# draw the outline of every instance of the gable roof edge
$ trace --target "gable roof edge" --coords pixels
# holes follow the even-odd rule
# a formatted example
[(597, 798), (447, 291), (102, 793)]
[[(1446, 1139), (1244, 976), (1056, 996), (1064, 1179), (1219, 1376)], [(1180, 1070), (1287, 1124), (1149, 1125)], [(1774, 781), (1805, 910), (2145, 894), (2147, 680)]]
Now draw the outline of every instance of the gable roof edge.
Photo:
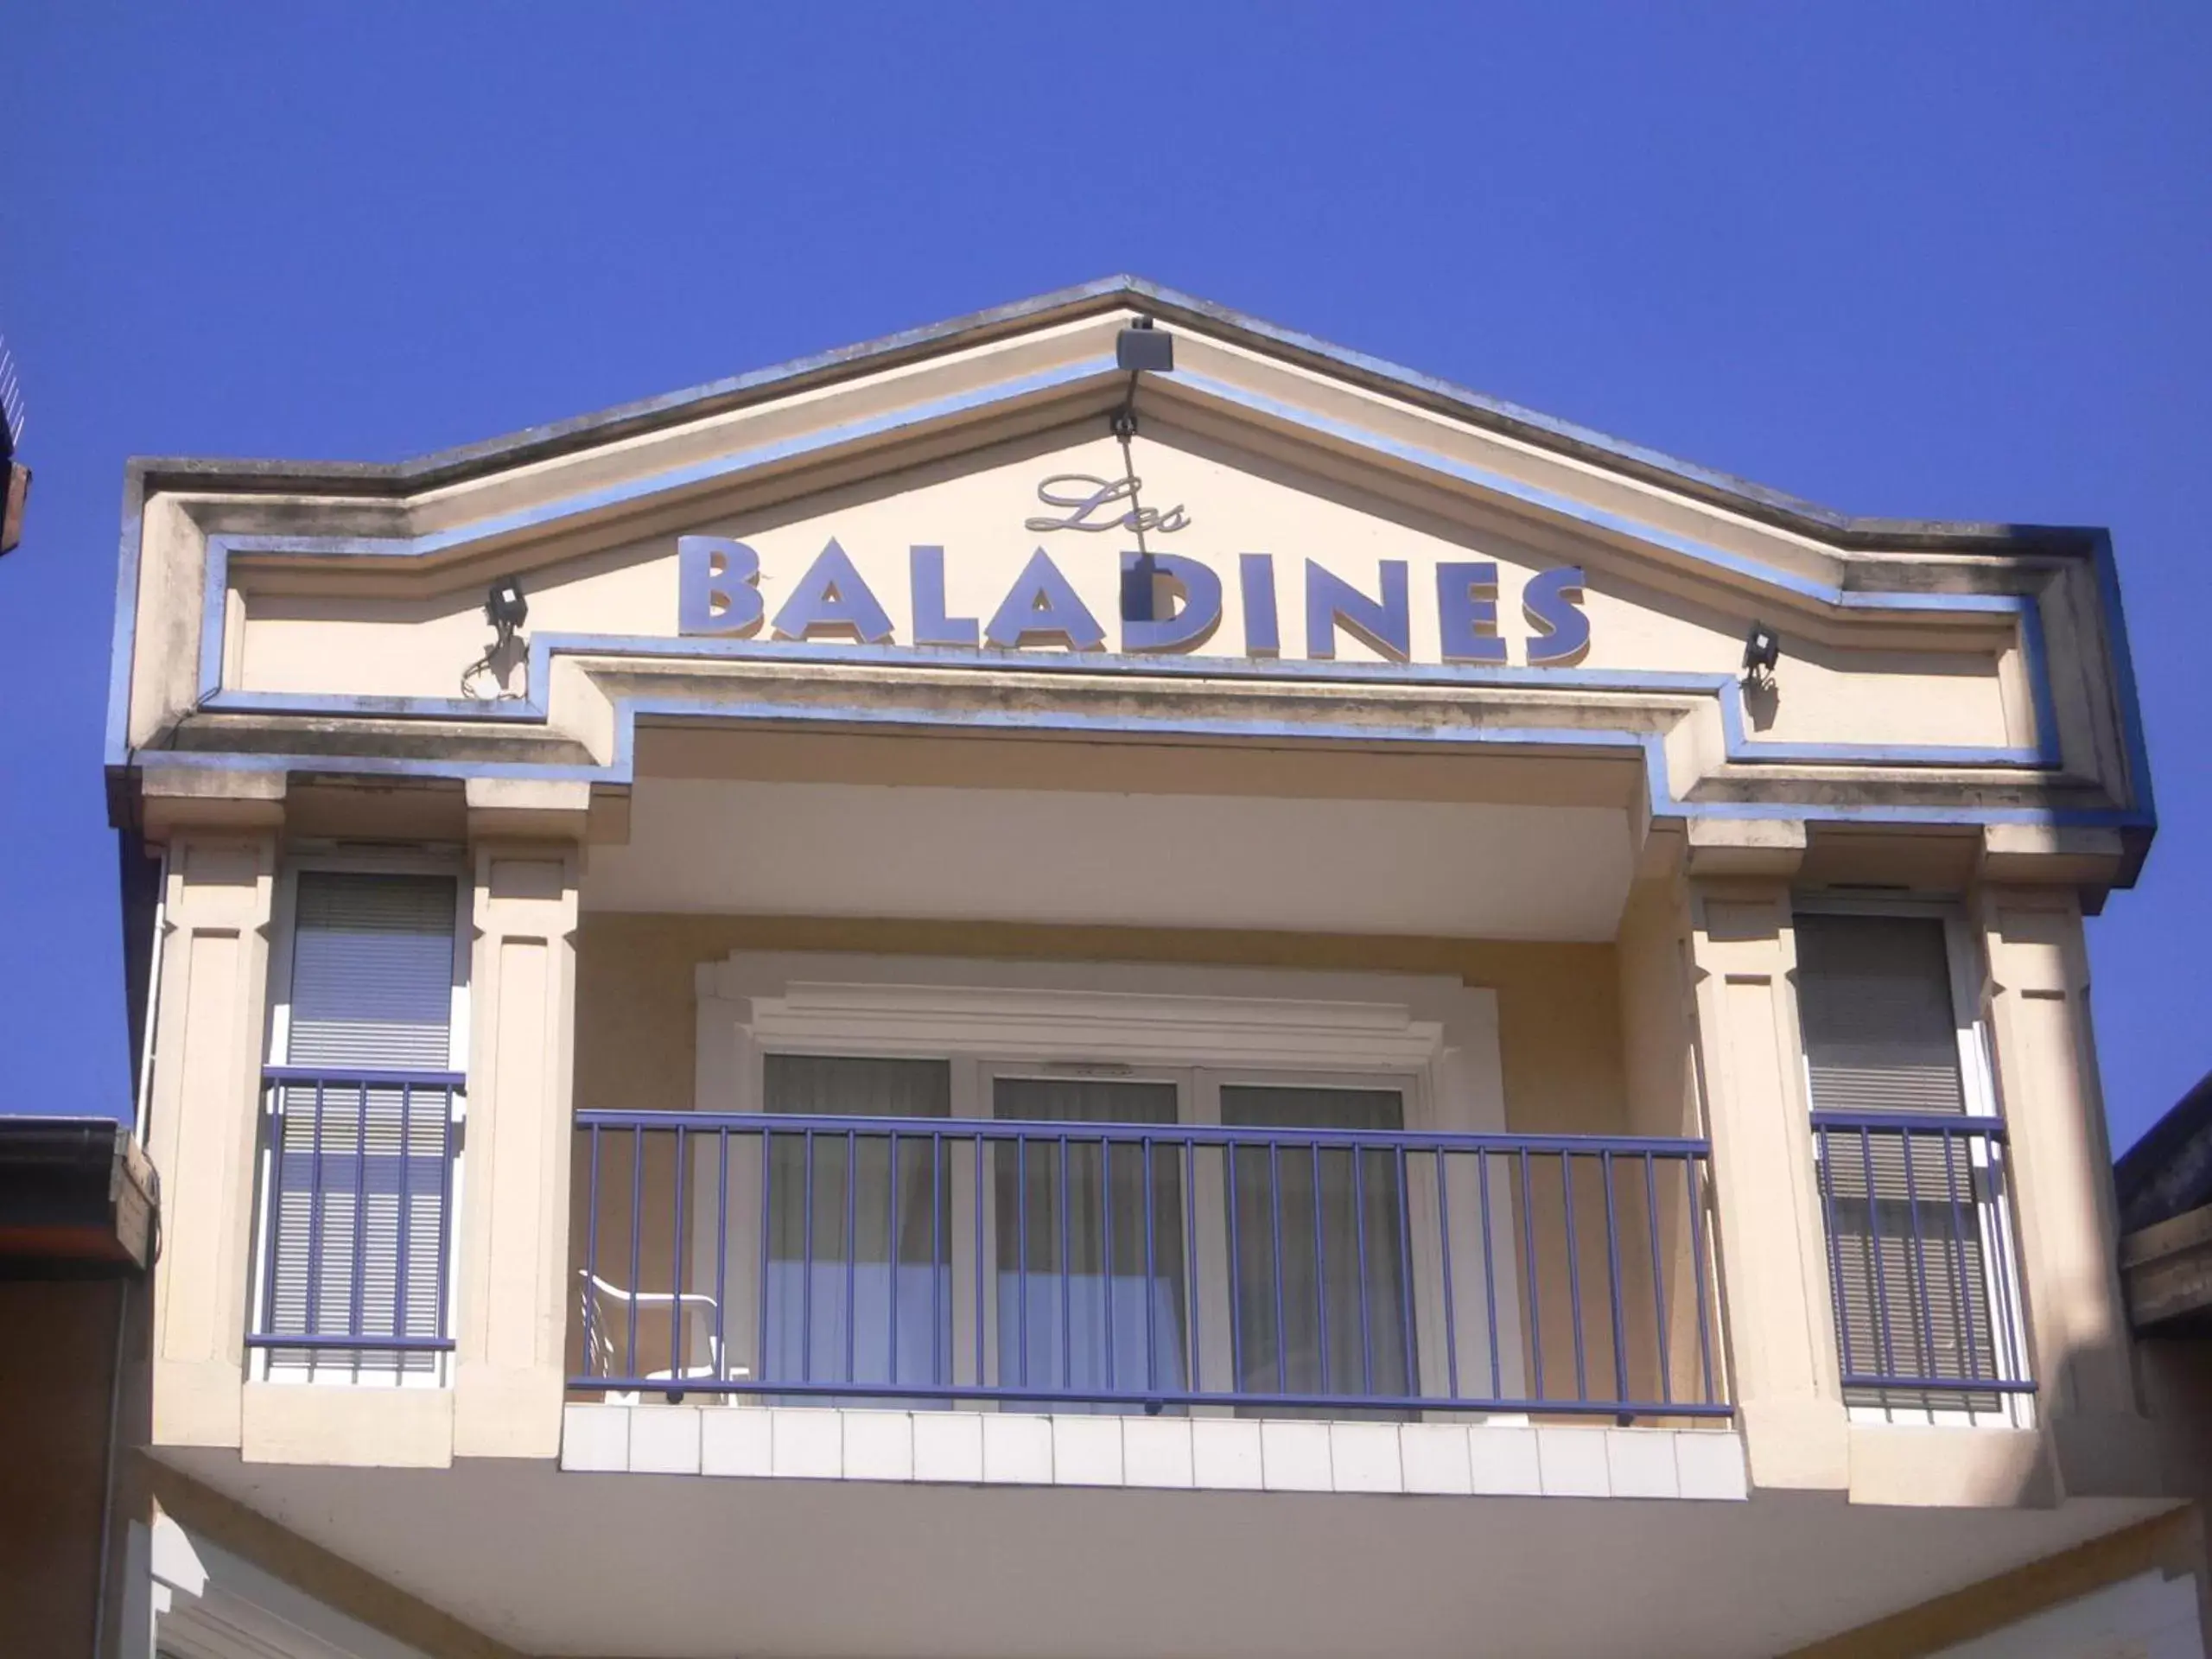
[(706, 418), (772, 397), (887, 368), (944, 351), (971, 347), (1041, 323), (1072, 321), (1134, 302), (1166, 322), (1204, 327), (1244, 345), (1475, 426), (1652, 484), (1844, 550), (2094, 555), (2107, 533), (2101, 527), (1853, 516), (1423, 373), (1130, 275), (1120, 274), (681, 390), (392, 463), (243, 460), (191, 456), (131, 458), (127, 475), (143, 486), (267, 493), (317, 487), (365, 498), (395, 499), (676, 424)]

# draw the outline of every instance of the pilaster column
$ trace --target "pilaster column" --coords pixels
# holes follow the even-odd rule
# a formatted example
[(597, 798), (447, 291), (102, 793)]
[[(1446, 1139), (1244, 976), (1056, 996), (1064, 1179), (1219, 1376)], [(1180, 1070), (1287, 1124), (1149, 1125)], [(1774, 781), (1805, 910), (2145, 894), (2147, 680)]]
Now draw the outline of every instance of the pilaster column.
[(471, 1054), (457, 1313), (454, 1452), (456, 1456), (552, 1458), (558, 1456), (570, 1290), (568, 1276), (575, 931), (582, 855), (582, 786), (472, 783), (468, 785), (474, 876)]
[(154, 1280), (152, 1438), (157, 1445), (239, 1446), (247, 1306), (251, 1281), (259, 1076), (265, 1040), (269, 933), (275, 887), (283, 779), (258, 781), (242, 796), (226, 795), (195, 777), (189, 797), (168, 796), (151, 776), (146, 781), (148, 827), (167, 836), (167, 865), (146, 1139), (161, 1180), (161, 1258)]
[(1986, 951), (1988, 1027), (2010, 1149), (2009, 1158), (2038, 1408), (2056, 1440), (2068, 1491), (2133, 1490), (2156, 1471), (2140, 1465), (2150, 1454), (2133, 1376), (2128, 1325), (2117, 1265), (2117, 1220), (2108, 1143), (2088, 1002), (2088, 975), (2078, 899), (2072, 887), (1985, 886), (1978, 894), (1978, 918)]
[(1699, 1062), (1713, 1151), (1717, 1242), (1735, 1393), (1754, 1487), (1840, 1490), (1849, 1486), (1849, 1426), (1840, 1392), (1821, 1225), (1793, 983), (1796, 963), (1789, 882), (1778, 874), (1738, 874), (1751, 861), (1731, 857), (1725, 874), (1698, 875), (1698, 846), (1693, 843), (1689, 889)]

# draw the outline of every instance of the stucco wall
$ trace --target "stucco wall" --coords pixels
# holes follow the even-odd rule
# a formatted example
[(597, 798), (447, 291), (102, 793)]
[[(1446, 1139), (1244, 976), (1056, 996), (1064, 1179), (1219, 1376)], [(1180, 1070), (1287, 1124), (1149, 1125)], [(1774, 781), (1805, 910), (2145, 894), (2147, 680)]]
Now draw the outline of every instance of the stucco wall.
[[(1550, 544), (1494, 512), (1440, 516), (1427, 501), (1398, 499), (1190, 433), (1150, 427), (1143, 461), (1147, 503), (1190, 504), (1191, 526), (1160, 537), (1159, 552), (1199, 560), (1222, 581), (1220, 626), (1199, 652), (1236, 658), (1248, 653), (1237, 558), (1249, 549), (1272, 553), (1283, 656), (1307, 658), (1306, 560), (1315, 559), (1366, 594), (1378, 592), (1378, 560), (1404, 561), (1408, 576), (1411, 661), (1440, 661), (1436, 568), (1471, 558), (1497, 565), (1497, 630), (1512, 664), (1528, 662), (1533, 632), (1520, 597), (1532, 575), (1567, 558), (1582, 563), (1591, 640), (1579, 664), (1594, 671), (1734, 673), (1756, 606), (1628, 567), (1596, 542)], [(1062, 446), (1030, 437), (942, 465), (830, 491), (784, 511), (702, 516), (686, 530), (743, 538), (762, 561), (757, 591), (772, 619), (833, 539), (883, 607), (899, 645), (916, 641), (909, 548), (941, 544), (948, 613), (988, 621), (1044, 536), (1025, 527), (1040, 476), (1121, 474), (1119, 448), (1103, 433)], [(1762, 734), (1773, 740), (1999, 746), (2031, 741), (2025, 687), (2008, 621), (1948, 632), (1841, 631), (1810, 620), (1791, 623), (1786, 693), (1753, 717)], [(232, 578), (236, 630), (227, 644), (225, 684), (251, 691), (448, 696), (486, 641), (474, 580), (332, 602), (321, 594), (270, 587), (244, 562)], [(668, 638), (678, 632), (678, 562), (675, 537), (662, 533), (546, 563), (529, 574), (533, 632)], [(1111, 624), (1119, 600), (1116, 561), (1064, 536), (1045, 550), (1095, 616)], [(1339, 630), (1332, 649), (1338, 661), (1383, 660), (1354, 630)]]
[(1528, 1132), (1629, 1132), (1613, 945), (1210, 931), (585, 912), (579, 932), (575, 1101), (580, 1107), (685, 1110), (692, 1105), (696, 966), (739, 950), (822, 950), (901, 955), (1196, 963), (1455, 976), (1497, 993), (1509, 1128)]
[[(1453, 976), (1497, 993), (1507, 1128), (1528, 1133), (1630, 1133), (1614, 945), (963, 924), (587, 912), (579, 932), (575, 1103), (580, 1107), (684, 1111), (694, 1103), (695, 967), (738, 950), (824, 950), (892, 955), (1167, 963)], [(1531, 1174), (1540, 1240), (1536, 1266), (1548, 1398), (1571, 1389), (1574, 1345), (1557, 1171), (1541, 1160)], [(1647, 1396), (1656, 1373), (1644, 1320), (1649, 1285), (1645, 1225), (1632, 1179), (1623, 1185), (1623, 1268), (1630, 1306), (1630, 1374)], [(601, 1234), (625, 1238), (631, 1180), (627, 1148), (619, 1135), (603, 1151)], [(1604, 1206), (1588, 1166), (1574, 1206), (1584, 1261), (1602, 1264), (1606, 1249)], [(1583, 1319), (1593, 1388), (1612, 1387), (1611, 1334), (1601, 1292)], [(671, 1147), (654, 1145), (640, 1179), (646, 1215), (673, 1216)], [(639, 1242), (639, 1285), (664, 1290), (671, 1281), (668, 1230), (655, 1224)], [(658, 1320), (645, 1321), (638, 1336), (644, 1370), (666, 1364), (668, 1338)], [(581, 1267), (588, 1182), (579, 1174), (571, 1204), (572, 1268)], [(1694, 1340), (1694, 1305), (1679, 1287), (1669, 1287), (1680, 1343)], [(1518, 1285), (1522, 1330), (1529, 1328), (1526, 1282)], [(581, 1360), (581, 1332), (571, 1325), (570, 1360)], [(1661, 1224), (1671, 1235), (1679, 1220), (1670, 1211)]]

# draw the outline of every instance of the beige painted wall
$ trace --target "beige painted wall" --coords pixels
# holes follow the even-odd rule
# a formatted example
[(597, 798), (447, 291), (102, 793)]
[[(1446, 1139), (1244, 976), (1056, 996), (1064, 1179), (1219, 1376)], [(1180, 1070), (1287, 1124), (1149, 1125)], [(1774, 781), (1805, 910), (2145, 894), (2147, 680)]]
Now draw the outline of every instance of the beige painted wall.
[(575, 1096), (578, 1106), (632, 1109), (688, 1109), (692, 1105), (696, 966), (740, 950), (812, 950), (990, 958), (1174, 963), (1456, 976), (1497, 992), (1509, 1128), (1521, 1131), (1627, 1133), (1612, 945), (1102, 928), (686, 915), (642, 915), (586, 912), (579, 926)]
[[(1713, 594), (1684, 599), (1596, 543), (1537, 545), (1497, 513), (1445, 515), (1389, 500), (1171, 429), (1152, 429), (1141, 454), (1147, 504), (1188, 505), (1190, 527), (1154, 539), (1155, 551), (1200, 559), (1223, 579), (1223, 622), (1203, 654), (1243, 657), (1246, 630), (1236, 560), (1246, 550), (1273, 554), (1284, 659), (1306, 658), (1305, 567), (1309, 557), (1372, 596), (1380, 559), (1408, 563), (1413, 661), (1440, 662), (1435, 568), (1442, 561), (1492, 560), (1498, 564), (1497, 628), (1514, 664), (1524, 664), (1532, 628), (1522, 614), (1521, 591), (1534, 571), (1579, 558), (1586, 568), (1592, 641), (1583, 668), (1734, 673), (1756, 604)], [(758, 587), (771, 621), (830, 540), (837, 540), (892, 620), (896, 644), (913, 642), (909, 547), (943, 546), (949, 614), (988, 620), (1034, 550), (1043, 545), (1116, 645), (1119, 537), (1027, 531), (1039, 479), (1060, 472), (1120, 476), (1119, 448), (1103, 435), (1051, 448), (1025, 440), (928, 470), (874, 480), (783, 507), (735, 516), (705, 513), (691, 530), (743, 538), (763, 562)], [(1896, 628), (1858, 630), (1847, 648), (1818, 625), (1793, 632), (1783, 686), (1762, 732), (1773, 740), (1975, 745), (2025, 744), (2008, 628), (1954, 626), (1939, 638)], [(484, 645), (480, 586), (347, 597), (257, 588), (250, 572), (238, 578), (243, 628), (226, 683), (254, 690), (449, 696)], [(676, 538), (663, 533), (535, 569), (529, 578), (531, 631), (674, 638), (678, 622)], [(1343, 662), (1382, 660), (1372, 648), (1340, 629), (1334, 651)]]

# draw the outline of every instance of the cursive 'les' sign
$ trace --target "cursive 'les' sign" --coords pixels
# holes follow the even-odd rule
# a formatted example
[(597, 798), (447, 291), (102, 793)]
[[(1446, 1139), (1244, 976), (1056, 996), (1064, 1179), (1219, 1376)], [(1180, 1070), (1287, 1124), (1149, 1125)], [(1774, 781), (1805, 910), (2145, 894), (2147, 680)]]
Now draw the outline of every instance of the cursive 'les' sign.
[[(1180, 504), (1162, 512), (1136, 504), (1141, 480), (1132, 474), (1115, 481), (1080, 473), (1052, 475), (1040, 481), (1036, 491), (1040, 503), (1060, 511), (1060, 517), (1048, 514), (1029, 517), (1024, 528), (1035, 533), (1065, 529), (1096, 532), (1120, 530), (1169, 533), (1186, 527), (1190, 519)], [(1107, 511), (1126, 501), (1131, 505), (1117, 514)]]

